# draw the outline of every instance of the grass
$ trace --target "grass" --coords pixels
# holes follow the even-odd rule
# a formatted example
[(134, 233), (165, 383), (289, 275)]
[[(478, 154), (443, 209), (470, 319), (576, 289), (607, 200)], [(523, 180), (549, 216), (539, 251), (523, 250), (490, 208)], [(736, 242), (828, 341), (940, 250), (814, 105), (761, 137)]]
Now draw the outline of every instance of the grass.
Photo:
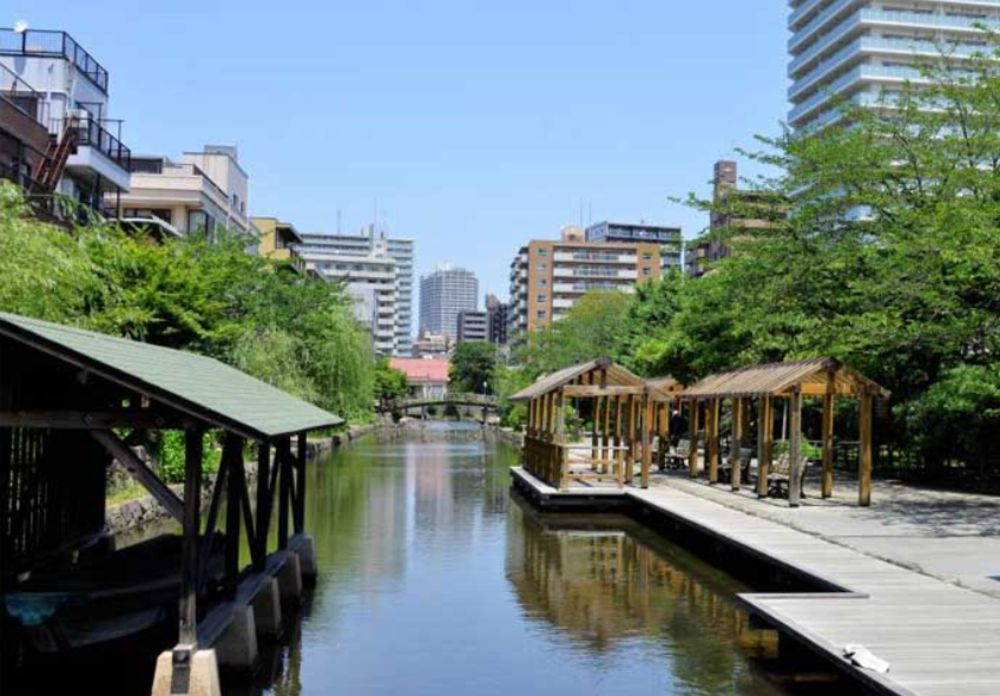
[(116, 505), (146, 496), (148, 492), (145, 488), (138, 484), (131, 484), (126, 487), (108, 495), (106, 503), (106, 507), (110, 507)]

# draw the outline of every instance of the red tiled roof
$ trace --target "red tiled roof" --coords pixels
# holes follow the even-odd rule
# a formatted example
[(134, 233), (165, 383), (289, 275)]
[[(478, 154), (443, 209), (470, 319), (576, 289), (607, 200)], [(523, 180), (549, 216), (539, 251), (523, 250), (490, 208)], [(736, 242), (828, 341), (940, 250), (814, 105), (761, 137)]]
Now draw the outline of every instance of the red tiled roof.
[(390, 362), (390, 366), (405, 373), (409, 382), (448, 382), (450, 364), (449, 360), (433, 359), (414, 359), (392, 358)]

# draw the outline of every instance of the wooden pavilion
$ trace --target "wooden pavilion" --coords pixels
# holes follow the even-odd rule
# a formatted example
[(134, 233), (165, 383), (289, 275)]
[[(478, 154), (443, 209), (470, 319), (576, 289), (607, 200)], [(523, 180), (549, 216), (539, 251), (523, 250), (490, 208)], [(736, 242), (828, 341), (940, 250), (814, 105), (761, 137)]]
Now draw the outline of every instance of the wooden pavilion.
[[(183, 527), (183, 537), (177, 557), (179, 642), (168, 658), (173, 667), (170, 693), (197, 691), (199, 677), (192, 670), (200, 650), (213, 647), (250, 608), (262, 591), (278, 592), (277, 583), (293, 571), (299, 575), (290, 582), (301, 587), (303, 572), (315, 572), (310, 539), (305, 536), (306, 432), (341, 424), (341, 419), (210, 358), (0, 312), (0, 538), (4, 562), (0, 575), (5, 598), (22, 591), (24, 579), (56, 567), (72, 578), (83, 563), (100, 565), (103, 557), (93, 542), (104, 535), (106, 471), (114, 459), (127, 469)], [(178, 497), (123, 439), (122, 431), (181, 430), (186, 434), (184, 498)], [(224, 444), (206, 521), (202, 521), (203, 450), (206, 430), (222, 431)], [(258, 456), (256, 498), (253, 505), (243, 459), (250, 443), (256, 443)], [(224, 561), (216, 583), (208, 573), (221, 542)], [(240, 568), (241, 537), (250, 551), (251, 566)], [(215, 532), (224, 506), (224, 535)], [(269, 549), (269, 533), (276, 526), (274, 549)]]
[(774, 449), (774, 405), (776, 400), (787, 401), (789, 416), (789, 464), (788, 489), (790, 506), (798, 506), (802, 495), (801, 485), (805, 464), (802, 452), (802, 402), (805, 397), (822, 398), (822, 497), (829, 498), (833, 492), (834, 436), (834, 405), (837, 397), (857, 398), (859, 405), (859, 501), (861, 506), (870, 506), (873, 446), (873, 399), (889, 395), (884, 388), (833, 359), (817, 358), (813, 359), (751, 366), (707, 377), (684, 391), (682, 397), (689, 410), (690, 434), (690, 470), (692, 478), (698, 476), (698, 443), (701, 430), (700, 423), (704, 410), (705, 462), (709, 482), (718, 484), (720, 467), (720, 416), (724, 403), (728, 402), (732, 423), (731, 449), (728, 454), (732, 489), (741, 489), (741, 461), (744, 457), (744, 443), (750, 430), (750, 410), (755, 400), (757, 407), (758, 496), (767, 497)]
[[(532, 475), (564, 491), (574, 483), (614, 482), (619, 488), (633, 481), (636, 461), (641, 461), (642, 486), (648, 487), (653, 451), (652, 435), (658, 431), (665, 442), (669, 426), (669, 404), (680, 395), (680, 385), (670, 378), (648, 382), (607, 358), (599, 358), (543, 377), (534, 384), (511, 397), (510, 401), (528, 403), (528, 417), (524, 447), (525, 467)], [(591, 403), (592, 429), (589, 444), (574, 444), (570, 442), (565, 423), (565, 407), (570, 401)]]

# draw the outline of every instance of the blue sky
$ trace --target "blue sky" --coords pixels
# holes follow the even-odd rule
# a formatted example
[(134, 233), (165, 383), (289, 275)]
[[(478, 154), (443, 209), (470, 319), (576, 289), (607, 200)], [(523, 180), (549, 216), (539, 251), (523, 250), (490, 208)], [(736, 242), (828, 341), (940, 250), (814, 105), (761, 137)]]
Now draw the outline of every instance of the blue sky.
[(123, 140), (134, 152), (176, 155), (208, 143), (236, 144), (251, 178), (250, 211), (288, 219), (305, 231), (335, 231), (339, 209), (344, 231), (354, 231), (372, 219), (375, 203), (394, 234), (416, 239), (418, 275), (445, 261), (475, 269), (484, 289), (506, 297), (508, 263), (526, 239), (554, 237), (562, 226), (579, 222), (582, 199), (585, 217), (681, 224), (689, 237), (706, 225), (704, 216), (667, 200), (693, 190), (706, 194), (713, 162), (752, 142), (754, 133), (775, 134), (786, 111), (786, 3), (779, 0), (579, 0), (289, 1), (285, 2), (8, 0), (4, 26), (23, 19), (36, 29), (65, 29), (109, 70), (113, 117), (125, 119)]

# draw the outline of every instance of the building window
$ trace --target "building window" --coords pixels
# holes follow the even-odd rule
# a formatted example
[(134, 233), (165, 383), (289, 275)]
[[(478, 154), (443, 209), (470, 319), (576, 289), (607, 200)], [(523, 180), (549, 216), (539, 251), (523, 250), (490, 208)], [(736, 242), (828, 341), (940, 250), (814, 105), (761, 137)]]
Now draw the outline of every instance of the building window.
[(549, 251), (545, 248), (539, 248), (537, 251), (537, 255), (541, 257), (543, 257), (547, 256), (547, 251)]
[(539, 320), (543, 320), (547, 318), (547, 314), (546, 310), (538, 310), (536, 315)]
[(537, 271), (540, 272), (545, 272), (549, 269), (548, 268), (547, 264), (539, 264), (537, 267)]
[(542, 278), (544, 279), (538, 279), (537, 284), (539, 288), (543, 288), (547, 287), (547, 279)]
[(547, 301), (547, 295), (543, 294), (538, 294), (536, 300), (537, 298), (537, 302), (542, 303), (548, 302)]
[(215, 222), (213, 218), (202, 210), (190, 210), (188, 213), (188, 232), (201, 232), (210, 236), (214, 230)]
[(651, 276), (653, 270), (649, 267), (644, 267), (643, 270), (643, 276)]
[(647, 252), (643, 254), (643, 259), (647, 261), (651, 261), (652, 259), (652, 254)]

